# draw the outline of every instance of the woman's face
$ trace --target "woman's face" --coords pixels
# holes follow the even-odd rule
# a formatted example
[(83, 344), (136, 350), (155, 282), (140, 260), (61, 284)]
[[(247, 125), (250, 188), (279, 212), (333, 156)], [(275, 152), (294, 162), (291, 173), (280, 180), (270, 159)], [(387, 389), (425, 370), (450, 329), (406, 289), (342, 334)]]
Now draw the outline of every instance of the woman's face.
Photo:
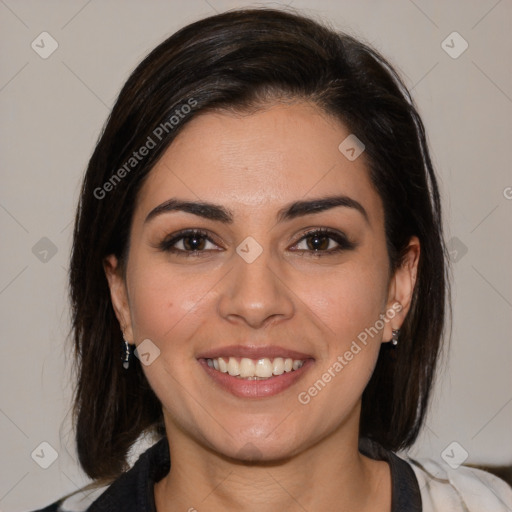
[[(106, 265), (116, 314), (126, 327), (126, 338), (138, 345), (146, 377), (161, 402), (169, 435), (179, 431), (198, 443), (225, 455), (242, 458), (278, 459), (300, 452), (327, 436), (347, 428), (357, 435), (361, 395), (373, 371), (381, 343), (391, 339), (391, 329), (401, 326), (415, 276), (407, 268), (391, 276), (386, 248), (382, 202), (370, 182), (364, 153), (353, 160), (350, 149), (343, 154), (338, 147), (351, 133), (310, 104), (299, 103), (289, 106), (277, 105), (250, 115), (209, 113), (197, 116), (183, 130), (150, 173), (139, 194), (132, 223), (125, 281), (112, 255)], [(171, 201), (208, 204), (175, 210)], [(201, 230), (200, 234), (177, 235), (181, 230)], [(315, 207), (316, 201), (332, 199)]]

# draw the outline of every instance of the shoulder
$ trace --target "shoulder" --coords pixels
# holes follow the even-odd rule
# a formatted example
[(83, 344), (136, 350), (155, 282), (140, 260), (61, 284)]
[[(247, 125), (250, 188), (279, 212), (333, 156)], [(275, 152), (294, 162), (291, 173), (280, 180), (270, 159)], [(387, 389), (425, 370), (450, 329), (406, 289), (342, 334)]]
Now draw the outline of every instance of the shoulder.
[(85, 512), (91, 510), (121, 510), (125, 512), (141, 500), (140, 493), (144, 494), (143, 499), (147, 501), (148, 482), (166, 473), (170, 467), (169, 453), (167, 439), (151, 433), (143, 433), (136, 441), (130, 450), (127, 458), (130, 469), (120, 475), (116, 480), (104, 485), (92, 482), (84, 487), (63, 497), (44, 508), (32, 511), (33, 512)]
[(133, 451), (129, 458), (130, 469), (120, 475), (116, 480), (106, 485), (90, 484), (64, 497), (42, 509), (37, 510), (32, 512), (82, 512), (91, 511), (102, 512), (106, 511), (110, 512), (115, 511), (130, 512), (144, 510), (154, 510), (152, 488), (153, 483), (163, 477), (170, 470), (170, 459), (167, 439), (165, 437), (146, 443), (138, 443), (137, 449)]
[(65, 496), (44, 508), (33, 511), (34, 512), (86, 512), (92, 504), (107, 490), (109, 486), (105, 486), (97, 487), (94, 489), (81, 488), (75, 492)]
[(38, 509), (31, 512), (60, 512), (60, 505), (62, 501), (63, 500), (59, 500), (55, 502), (42, 509)]
[(430, 459), (415, 459), (405, 458), (415, 473), (420, 489), (423, 507), (423, 512), (453, 512), (457, 511), (472, 512), (510, 512), (512, 508), (512, 488), (504, 481), (492, 474), (478, 469), (462, 466), (455, 469)]

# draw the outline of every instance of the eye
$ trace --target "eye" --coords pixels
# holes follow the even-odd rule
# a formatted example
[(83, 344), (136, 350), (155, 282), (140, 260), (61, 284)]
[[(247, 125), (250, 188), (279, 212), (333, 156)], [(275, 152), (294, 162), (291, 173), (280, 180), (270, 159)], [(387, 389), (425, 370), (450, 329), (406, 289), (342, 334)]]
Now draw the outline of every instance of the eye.
[(213, 246), (217, 246), (211, 239), (206, 231), (190, 229), (179, 232), (164, 240), (159, 244), (159, 248), (163, 251), (174, 253), (183, 256), (197, 256), (201, 253), (205, 253), (213, 249), (206, 246), (210, 243)]
[[(187, 257), (194, 256), (207, 256), (210, 251), (219, 251), (214, 248), (219, 246), (214, 242), (206, 231), (195, 229), (187, 229), (174, 234), (162, 241), (158, 246), (160, 250), (178, 255)], [(308, 232), (293, 247), (304, 246), (301, 248), (292, 249), (293, 252), (311, 253), (310, 256), (325, 256), (334, 254), (346, 250), (354, 249), (356, 245), (348, 240), (344, 234), (328, 229), (315, 229)], [(212, 247), (207, 247), (209, 243)]]
[(317, 229), (307, 232), (294, 247), (302, 245), (303, 247), (298, 249), (294, 249), (294, 251), (305, 252), (305, 253), (310, 252), (312, 256), (325, 256), (334, 254), (346, 250), (350, 250), (355, 248), (355, 244), (349, 241), (346, 236), (339, 232), (324, 228), (322, 229)]

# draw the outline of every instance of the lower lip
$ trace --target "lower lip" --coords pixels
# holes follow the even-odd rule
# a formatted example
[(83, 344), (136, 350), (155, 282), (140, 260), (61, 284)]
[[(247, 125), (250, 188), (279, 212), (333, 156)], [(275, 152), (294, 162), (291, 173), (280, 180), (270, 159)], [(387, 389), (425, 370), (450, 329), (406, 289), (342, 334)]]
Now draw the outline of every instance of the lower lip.
[(238, 378), (209, 367), (205, 359), (199, 359), (198, 361), (210, 377), (221, 387), (235, 396), (242, 398), (261, 398), (274, 396), (282, 392), (290, 387), (298, 381), (308, 370), (314, 362), (313, 358), (305, 360), (303, 366), (299, 369), (284, 373), (278, 376), (274, 376), (264, 380), (250, 380)]

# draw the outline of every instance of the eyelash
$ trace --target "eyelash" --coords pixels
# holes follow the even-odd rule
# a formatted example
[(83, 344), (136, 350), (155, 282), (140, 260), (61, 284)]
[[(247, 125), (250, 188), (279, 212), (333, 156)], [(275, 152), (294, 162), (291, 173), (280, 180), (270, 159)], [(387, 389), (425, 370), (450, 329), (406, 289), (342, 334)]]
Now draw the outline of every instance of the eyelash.
[[(321, 257), (333, 255), (345, 250), (353, 250), (357, 245), (350, 241), (342, 234), (332, 230), (324, 228), (317, 228), (303, 234), (302, 236), (294, 245), (298, 244), (304, 240), (315, 236), (322, 238), (327, 237), (335, 241), (339, 245), (336, 248), (327, 250), (309, 250), (301, 249), (293, 252), (311, 253), (311, 257)], [(173, 247), (177, 242), (185, 238), (205, 238), (212, 243), (215, 243), (206, 231), (199, 229), (188, 229), (179, 232), (161, 242), (157, 247), (164, 252), (169, 252), (179, 256), (190, 257), (199, 257), (206, 256), (209, 250), (184, 250)]]

